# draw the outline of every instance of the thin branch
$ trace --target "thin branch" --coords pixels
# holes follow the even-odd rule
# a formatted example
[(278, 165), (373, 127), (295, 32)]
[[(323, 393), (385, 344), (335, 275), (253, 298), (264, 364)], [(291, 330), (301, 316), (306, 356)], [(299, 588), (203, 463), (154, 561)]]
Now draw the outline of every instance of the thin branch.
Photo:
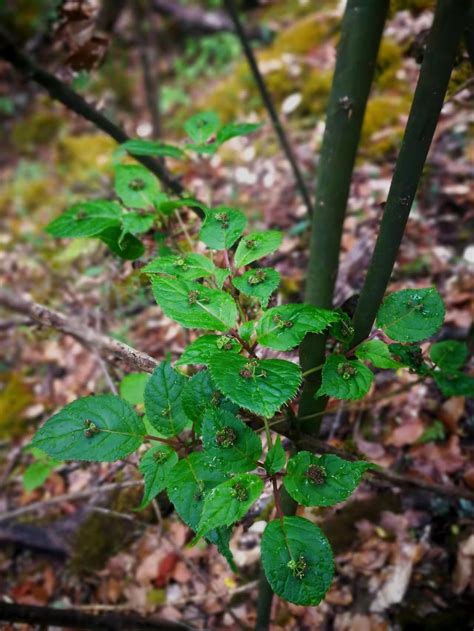
[[(223, 32), (235, 32), (234, 24), (224, 12), (205, 10), (200, 7), (194, 6), (185, 6), (176, 0), (153, 0), (153, 7), (157, 13), (175, 19), (176, 28), (195, 35), (205, 35)], [(254, 27), (245, 28), (245, 36), (249, 39), (267, 40), (270, 34), (268, 29), (256, 26)]]
[(284, 153), (291, 167), (297, 188), (303, 200), (310, 216), (313, 208), (310, 194), (298, 165), (297, 161), (292, 148), (275, 107), (270, 93), (258, 66), (257, 60), (241, 22), (238, 10), (235, 4), (234, 0), (224, 0), (224, 4), (235, 26), (235, 30), (240, 40), (242, 47), (244, 53), (263, 102), (267, 111)]
[[(18, 72), (22, 74), (28, 79), (35, 82), (47, 90), (52, 99), (59, 101), (69, 109), (90, 122), (121, 144), (131, 139), (124, 130), (110, 120), (94, 107), (87, 103), (85, 99), (53, 75), (35, 65), (33, 61), (18, 50), (4, 29), (0, 29), (0, 57), (12, 64)], [(148, 156), (134, 156), (136, 160), (140, 162), (148, 169), (157, 176), (169, 191), (177, 195), (183, 195), (184, 187), (168, 171), (160, 161)]]
[(26, 514), (36, 512), (48, 507), (62, 503), (86, 499), (99, 494), (129, 487), (142, 486), (144, 481), (132, 481), (120, 483), (111, 483), (81, 491), (55, 496), (46, 500), (35, 502), (4, 513), (0, 515), (0, 522), (10, 521)]
[(98, 333), (93, 329), (60, 312), (34, 302), (28, 297), (2, 289), (0, 289), (0, 306), (15, 312), (28, 316), (32, 320), (44, 326), (51, 327), (71, 336), (95, 353), (110, 354), (126, 362), (135, 369), (152, 372), (159, 362), (150, 356), (106, 335)]
[(98, 615), (90, 614), (74, 609), (65, 609), (0, 602), (0, 621), (9, 622), (21, 622), (33, 625), (41, 624), (42, 629), (51, 626), (57, 627), (94, 630), (96, 629), (117, 631), (127, 629), (132, 629), (138, 631), (167, 631), (192, 630), (189, 626), (179, 623), (165, 620), (152, 616), (145, 618), (139, 616), (110, 613)]

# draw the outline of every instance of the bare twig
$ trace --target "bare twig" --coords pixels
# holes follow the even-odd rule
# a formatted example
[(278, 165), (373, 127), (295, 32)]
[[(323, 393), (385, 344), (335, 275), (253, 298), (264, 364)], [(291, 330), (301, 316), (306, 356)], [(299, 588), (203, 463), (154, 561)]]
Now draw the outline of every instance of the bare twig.
[[(86, 102), (84, 98), (54, 76), (34, 64), (32, 60), (19, 51), (4, 30), (0, 28), (0, 57), (12, 64), (18, 72), (46, 89), (52, 98), (60, 102), (69, 109), (90, 122), (121, 144), (130, 139), (124, 130), (111, 121), (98, 110)], [(183, 186), (167, 170), (160, 161), (148, 156), (133, 156), (160, 179), (167, 189), (177, 195), (181, 195), (185, 192)]]
[(137, 369), (152, 372), (159, 362), (150, 356), (108, 336), (98, 333), (93, 329), (60, 312), (34, 302), (28, 297), (2, 289), (0, 289), (0, 306), (10, 310), (27, 316), (41, 325), (54, 328), (73, 337), (93, 351), (102, 355), (110, 354), (126, 362)]
[[(224, 12), (205, 10), (197, 6), (185, 6), (176, 0), (153, 0), (153, 6), (156, 12), (175, 20), (177, 28), (194, 35), (204, 35), (222, 32), (235, 32), (234, 24)], [(267, 29), (258, 26), (245, 29), (245, 34), (248, 39), (256, 39), (263, 40), (268, 39), (269, 34)]]
[(191, 627), (178, 623), (151, 616), (146, 619), (135, 615), (116, 614), (112, 613), (99, 615), (89, 614), (76, 609), (65, 609), (0, 602), (0, 621), (17, 622), (25, 622), (33, 625), (40, 624), (42, 629), (51, 626), (62, 628), (116, 630), (132, 629), (138, 631), (166, 631), (191, 630)]
[(224, 0), (224, 4), (234, 24), (236, 32), (240, 40), (242, 47), (244, 53), (266, 109), (268, 113), (284, 153), (290, 165), (296, 184), (298, 190), (303, 200), (309, 215), (312, 215), (312, 204), (311, 197), (299, 167), (292, 148), (275, 107), (270, 93), (258, 66), (257, 60), (241, 22), (238, 10), (235, 4), (234, 0)]
[(143, 481), (136, 480), (122, 483), (111, 483), (81, 491), (55, 496), (46, 500), (35, 502), (4, 513), (0, 515), (0, 522), (10, 521), (26, 514), (36, 512), (48, 507), (66, 502), (81, 500), (103, 493), (125, 488), (139, 486), (143, 486)]

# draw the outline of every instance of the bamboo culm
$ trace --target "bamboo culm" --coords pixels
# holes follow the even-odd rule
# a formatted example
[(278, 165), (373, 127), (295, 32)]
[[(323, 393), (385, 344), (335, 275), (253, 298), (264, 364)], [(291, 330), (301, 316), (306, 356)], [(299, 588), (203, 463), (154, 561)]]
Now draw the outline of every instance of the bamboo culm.
[(411, 208), (442, 107), (452, 69), (466, 23), (470, 0), (438, 0), (433, 25), (430, 32), (410, 113), (383, 215), (382, 221), (373, 254), (353, 319), (355, 332), (353, 342), (355, 346), (368, 336), (387, 287), (395, 263)]
[[(389, 4), (388, 0), (349, 0), (344, 15), (334, 77), (327, 112), (326, 127), (321, 151), (316, 188), (316, 203), (312, 221), (309, 263), (306, 284), (305, 301), (318, 307), (331, 308), (338, 269), (342, 231), (352, 175), (363, 119), (376, 64), (377, 55)], [(324, 362), (325, 348), (325, 337), (320, 335), (308, 335), (301, 346), (300, 360), (304, 372)], [(325, 408), (325, 399), (315, 401), (314, 394), (320, 386), (320, 372), (315, 372), (306, 379), (298, 415), (306, 416)], [(306, 431), (318, 432), (318, 422), (304, 423)]]

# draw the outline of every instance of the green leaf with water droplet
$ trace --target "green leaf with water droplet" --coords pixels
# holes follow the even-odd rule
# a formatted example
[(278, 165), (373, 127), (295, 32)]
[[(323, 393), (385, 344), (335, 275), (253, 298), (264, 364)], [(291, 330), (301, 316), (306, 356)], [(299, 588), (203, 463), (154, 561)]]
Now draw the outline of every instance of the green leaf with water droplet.
[(378, 368), (385, 369), (397, 369), (403, 366), (402, 364), (394, 359), (391, 354), (387, 344), (380, 340), (373, 339), (362, 343), (356, 348), (355, 353), (356, 357), (362, 361), (368, 361)]
[(288, 460), (287, 471), (283, 481), (288, 494), (297, 502), (305, 506), (331, 506), (345, 500), (354, 492), (361, 480), (364, 472), (373, 465), (363, 461), (349, 461), (332, 454), (317, 456), (307, 451), (301, 451)]
[(291, 516), (269, 522), (263, 534), (261, 544), (262, 564), (267, 579), (272, 589), (278, 596), (298, 605), (309, 606), (314, 606), (320, 603), (331, 585), (334, 572), (334, 564), (332, 551), (329, 542), (321, 529), (308, 520), (301, 517)]
[(233, 285), (244, 295), (258, 299), (262, 307), (266, 308), (271, 295), (279, 286), (281, 278), (279, 272), (271, 268), (250, 269), (241, 276), (232, 279)]
[(78, 399), (67, 405), (45, 423), (36, 433), (31, 444), (45, 452), (50, 456), (59, 460), (80, 460), (102, 462), (111, 462), (124, 458), (137, 449), (142, 444), (145, 432), (143, 423), (129, 403), (113, 395), (97, 395)]
[(232, 297), (223, 291), (209, 288), (194, 282), (171, 278), (152, 278), (152, 289), (155, 299), (166, 315), (185, 327), (224, 331), (236, 327), (237, 313), (237, 307)]
[(170, 447), (166, 445), (157, 445), (149, 449), (142, 457), (139, 464), (139, 469), (144, 478), (144, 492), (142, 501), (136, 510), (142, 510), (166, 487), (168, 474), (178, 461), (178, 457), (175, 451)]
[(265, 468), (268, 474), (273, 475), (281, 470), (285, 466), (286, 460), (286, 454), (281, 442), (280, 436), (277, 436), (274, 444), (268, 451), (264, 463)]
[(176, 362), (176, 366), (185, 365), (208, 365), (211, 356), (217, 353), (239, 353), (241, 349), (240, 343), (234, 338), (230, 336), (220, 335), (203, 335), (193, 341), (190, 345), (186, 347), (178, 361)]
[(112, 252), (124, 260), (135, 260), (144, 254), (144, 246), (136, 237), (129, 233), (124, 234), (120, 227), (112, 227), (106, 229), (99, 234), (98, 238), (105, 243)]
[(258, 342), (262, 345), (277, 350), (289, 350), (299, 345), (307, 333), (319, 333), (323, 331), (333, 322), (340, 318), (336, 312), (303, 304), (294, 304), (275, 307), (267, 310), (259, 321), (256, 329)]
[(274, 230), (260, 232), (253, 232), (249, 234), (240, 241), (235, 253), (234, 259), (235, 267), (237, 268), (248, 265), (254, 261), (270, 254), (277, 250), (282, 241), (282, 232)]
[(123, 210), (120, 205), (115, 202), (104, 200), (94, 200), (96, 201), (83, 202), (75, 204), (49, 224), (46, 228), (46, 232), (54, 237), (64, 238), (95, 237), (108, 228), (120, 226)]
[(182, 400), (183, 408), (187, 416), (193, 423), (195, 431), (199, 434), (201, 433), (203, 417), (206, 408), (227, 410), (231, 412), (237, 412), (237, 406), (228, 399), (225, 398), (212, 381), (209, 371), (204, 370), (197, 373), (187, 380), (182, 395)]
[(218, 115), (212, 111), (204, 111), (196, 114), (187, 119), (184, 125), (184, 129), (192, 141), (197, 144), (202, 144), (209, 140), (217, 131), (220, 125), (220, 120)]
[(180, 148), (173, 145), (165, 144), (159, 142), (140, 139), (131, 139), (121, 144), (115, 154), (115, 158), (120, 158), (126, 153), (136, 156), (169, 157), (176, 159), (183, 159), (186, 154)]
[(115, 166), (115, 192), (125, 205), (131, 208), (143, 209), (154, 205), (155, 200), (160, 194), (160, 186), (156, 177), (147, 169), (141, 165), (131, 164), (119, 164)]
[(448, 397), (453, 396), (459, 396), (474, 397), (474, 376), (458, 371), (446, 371), (434, 371), (432, 375), (437, 385), (443, 394)]
[(246, 227), (247, 223), (247, 219), (243, 213), (237, 209), (224, 206), (220, 206), (212, 209), (206, 209), (205, 214), (205, 219), (200, 230), (199, 237), (208, 247), (217, 250), (221, 250), (230, 248), (242, 234)]
[(328, 356), (322, 370), (322, 384), (315, 396), (317, 397), (325, 395), (340, 399), (358, 400), (367, 394), (374, 379), (374, 375), (371, 370), (358, 360), (347, 360), (343, 355), (333, 354)]
[(402, 342), (416, 342), (427, 338), (434, 334), (443, 324), (445, 312), (443, 300), (435, 288), (426, 288), (422, 289), (406, 289), (387, 295), (377, 314), (377, 326), (383, 329), (386, 334), (394, 340)]
[(163, 274), (187, 280), (195, 280), (212, 276), (216, 270), (214, 263), (206, 256), (196, 253), (191, 253), (184, 256), (178, 255), (169, 255), (161, 256), (153, 260), (142, 268), (141, 272), (149, 274)]
[(220, 409), (207, 408), (204, 413), (202, 432), (204, 454), (208, 456), (213, 464), (226, 472), (239, 473), (247, 472), (255, 469), (262, 452), (262, 444), (259, 436), (241, 420), (230, 412)]
[(151, 375), (147, 373), (140, 373), (130, 373), (123, 378), (120, 384), (120, 397), (133, 405), (143, 405), (144, 401), (144, 393), (146, 385)]
[(147, 417), (155, 429), (165, 436), (177, 436), (189, 424), (189, 420), (183, 409), (182, 394), (187, 378), (173, 369), (169, 361), (163, 361), (155, 369), (146, 386), (144, 394), (144, 400)]
[(467, 360), (469, 351), (467, 345), (463, 342), (455, 340), (445, 340), (432, 345), (430, 349), (430, 356), (433, 362), (440, 368), (448, 371), (453, 370), (455, 371), (463, 367)]
[(201, 452), (195, 452), (177, 463), (169, 473), (167, 477), (167, 493), (181, 519), (193, 530), (197, 530), (201, 516), (206, 493), (225, 479), (225, 474), (218, 469), (211, 466), (205, 455)]
[(301, 381), (301, 372), (299, 367), (294, 363), (279, 359), (261, 360), (247, 358), (240, 355), (228, 355), (224, 356), (220, 354), (210, 357), (209, 366), (213, 380), (218, 388), (232, 401), (241, 407), (257, 414), (268, 418), (273, 416), (280, 408), (284, 404), (295, 395)]
[(257, 475), (243, 473), (223, 482), (206, 493), (201, 517), (199, 523), (196, 539), (204, 535), (212, 529), (218, 527), (231, 525), (244, 517), (252, 505), (262, 493), (264, 485), (262, 480)]

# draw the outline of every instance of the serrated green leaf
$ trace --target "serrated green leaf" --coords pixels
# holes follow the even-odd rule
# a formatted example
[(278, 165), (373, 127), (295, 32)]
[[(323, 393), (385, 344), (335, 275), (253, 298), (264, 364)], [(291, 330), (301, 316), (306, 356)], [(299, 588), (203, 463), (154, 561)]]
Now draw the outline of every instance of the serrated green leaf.
[(154, 218), (152, 214), (142, 215), (137, 212), (130, 212), (123, 215), (122, 218), (122, 230), (124, 234), (129, 233), (135, 235), (144, 233), (151, 229), (154, 222)]
[(237, 269), (274, 252), (280, 245), (282, 241), (282, 233), (279, 231), (271, 230), (263, 232), (253, 232), (249, 234), (240, 241), (235, 253), (234, 262)]
[(268, 581), (272, 589), (278, 596), (298, 605), (309, 606), (314, 606), (320, 603), (331, 585), (334, 572), (334, 564), (332, 551), (329, 542), (321, 529), (308, 520), (301, 517), (291, 516), (269, 522), (263, 534), (261, 544), (262, 565)]
[(133, 405), (144, 405), (144, 393), (146, 385), (150, 377), (148, 373), (138, 373), (131, 373), (125, 376), (122, 380), (119, 387), (120, 397)]
[(347, 499), (354, 491), (360, 482), (365, 471), (370, 468), (372, 464), (362, 461), (348, 461), (331, 454), (317, 456), (307, 451), (301, 451), (288, 460), (287, 471), (283, 483), (289, 495), (297, 502), (305, 506), (331, 506)]
[(222, 289), (223, 286), (225, 281), (230, 274), (231, 270), (227, 268), (223, 268), (215, 267), (214, 273), (213, 275), (216, 281), (216, 283), (219, 289)]
[(330, 325), (328, 332), (328, 335), (343, 343), (345, 348), (347, 348), (354, 335), (354, 328), (352, 324), (352, 321), (348, 314), (341, 309), (337, 309), (336, 312), (339, 316), (338, 320)]
[(230, 567), (234, 572), (238, 572), (230, 547), (230, 540), (232, 532), (232, 527), (219, 527), (208, 532), (205, 537), (207, 541), (215, 545), (220, 553), (227, 561)]
[(141, 165), (129, 164), (119, 164), (115, 166), (115, 192), (125, 205), (131, 208), (143, 209), (154, 205), (155, 199), (160, 195), (160, 187), (157, 179), (150, 171)]
[(124, 260), (135, 260), (144, 254), (144, 246), (136, 237), (130, 234), (123, 234), (123, 231), (117, 227), (112, 227), (105, 230), (98, 235), (98, 238), (105, 243), (112, 252)]
[(228, 526), (243, 518), (253, 504), (262, 493), (264, 485), (262, 480), (257, 475), (243, 473), (216, 486), (207, 493), (204, 499), (202, 514), (200, 519), (196, 538), (201, 537), (212, 529), (223, 526)]
[(204, 413), (202, 429), (203, 449), (214, 465), (226, 472), (243, 473), (255, 469), (262, 452), (262, 444), (259, 436), (241, 420), (231, 413), (222, 409), (207, 408)]
[(247, 135), (256, 131), (261, 128), (261, 123), (237, 123), (233, 122), (222, 126), (217, 133), (216, 142), (219, 146), (231, 139), (237, 137)]
[(114, 202), (106, 200), (95, 200), (97, 201), (82, 202), (74, 205), (50, 223), (46, 228), (46, 232), (55, 237), (72, 238), (83, 237), (93, 237), (98, 235), (106, 229), (113, 227), (119, 227), (123, 211), (120, 205)]
[(186, 156), (185, 152), (178, 147), (153, 141), (138, 139), (132, 139), (121, 144), (116, 153), (121, 156), (126, 152), (134, 156), (145, 156), (168, 157), (176, 159), (182, 159)]
[(465, 373), (458, 371), (446, 371), (434, 371), (432, 375), (437, 385), (443, 394), (443, 395), (448, 397), (453, 396), (461, 396), (474, 397), (474, 377)]
[(169, 473), (167, 477), (167, 493), (181, 519), (191, 528), (196, 531), (201, 517), (205, 493), (223, 481), (225, 477), (223, 472), (211, 466), (205, 455), (201, 452), (195, 452), (177, 463)]
[(275, 307), (267, 310), (259, 321), (256, 329), (258, 342), (262, 345), (277, 350), (289, 350), (299, 345), (307, 333), (319, 333), (326, 329), (330, 323), (336, 321), (339, 317), (336, 312), (304, 304), (294, 304)]
[(260, 268), (246, 271), (242, 276), (233, 278), (232, 283), (244, 295), (258, 299), (262, 307), (266, 308), (271, 295), (279, 286), (281, 278), (279, 272), (271, 268)]
[(239, 329), (239, 336), (244, 342), (249, 343), (251, 340), (254, 333), (255, 323), (254, 319), (249, 321), (242, 323)]
[(415, 344), (409, 344), (405, 345), (398, 343), (393, 343), (388, 346), (389, 351), (392, 356), (404, 366), (408, 367), (412, 371), (422, 375), (427, 375), (430, 371), (430, 367), (423, 361), (423, 352), (420, 346)]
[(61, 465), (60, 461), (50, 458), (45, 454), (43, 458), (39, 459), (28, 466), (24, 472), (23, 475), (22, 481), (25, 491), (30, 492), (43, 485), (54, 469)]
[(441, 297), (435, 288), (425, 288), (423, 289), (405, 289), (391, 294), (386, 297), (377, 314), (377, 326), (383, 330), (392, 339), (402, 342), (416, 342), (427, 338), (434, 334), (443, 324), (445, 312), (445, 308)]
[(205, 210), (205, 219), (203, 223), (198, 237), (209, 247), (216, 250), (221, 250), (230, 248), (242, 234), (246, 227), (247, 223), (247, 219), (242, 212), (236, 209), (225, 206), (221, 206), (214, 208)]
[(328, 356), (322, 370), (322, 384), (315, 397), (326, 395), (340, 399), (356, 400), (362, 398), (369, 390), (374, 378), (373, 372), (361, 362), (357, 360), (347, 360), (343, 355), (333, 354)]
[(446, 340), (433, 344), (430, 349), (430, 356), (433, 362), (440, 368), (444, 370), (453, 370), (455, 371), (463, 367), (468, 357), (468, 346), (463, 342), (452, 340)]
[(183, 408), (187, 416), (193, 423), (195, 431), (200, 435), (202, 428), (203, 414), (207, 408), (227, 410), (231, 412), (237, 412), (237, 406), (223, 396), (212, 381), (209, 371), (205, 370), (197, 373), (187, 381), (183, 391), (182, 398)]
[(261, 360), (251, 359), (238, 355), (229, 354), (224, 357), (220, 354), (210, 357), (209, 366), (213, 380), (224, 395), (241, 407), (264, 417), (272, 417), (281, 406), (295, 395), (301, 380), (301, 370), (296, 364), (279, 359)]
[(168, 476), (171, 471), (178, 461), (178, 457), (175, 451), (170, 447), (166, 445), (157, 445), (149, 449), (142, 457), (139, 464), (139, 469), (144, 478), (144, 492), (142, 500), (136, 510), (142, 510), (162, 491), (166, 488)]
[(403, 366), (402, 364), (393, 359), (387, 344), (380, 340), (373, 339), (362, 343), (355, 350), (356, 357), (362, 361), (370, 361), (375, 367), (383, 369), (397, 369)]
[(208, 111), (206, 112), (201, 112), (194, 115), (187, 119), (184, 125), (184, 129), (193, 142), (197, 144), (205, 143), (207, 141), (216, 133), (220, 125), (220, 121), (218, 115), (214, 112)]
[(110, 462), (124, 458), (137, 449), (142, 444), (145, 433), (144, 426), (131, 405), (118, 397), (111, 395), (97, 395), (78, 399), (67, 405), (44, 424), (37, 432), (32, 441), (32, 445), (41, 449), (52, 457), (61, 460), (81, 460), (101, 462)]
[(220, 290), (210, 289), (197, 283), (180, 279), (160, 278), (152, 278), (152, 289), (155, 299), (166, 315), (185, 327), (222, 331), (226, 331), (236, 326), (237, 314), (236, 304), (230, 295)]
[(268, 451), (265, 459), (264, 464), (266, 470), (269, 475), (273, 475), (281, 470), (285, 466), (286, 460), (286, 456), (285, 451), (281, 443), (280, 435), (279, 437), (278, 435), (274, 444)]
[(187, 378), (173, 369), (168, 360), (160, 363), (154, 371), (145, 387), (144, 398), (146, 414), (151, 424), (164, 436), (176, 436), (189, 424), (189, 420), (183, 409), (182, 400), (182, 394)]
[(239, 353), (241, 349), (240, 343), (233, 337), (222, 335), (203, 335), (192, 342), (185, 350), (175, 365), (177, 366), (186, 365), (203, 365), (207, 366), (211, 356), (217, 353)]
[(145, 266), (141, 271), (142, 273), (155, 274), (163, 274), (180, 278), (187, 280), (194, 280), (211, 276), (215, 273), (216, 268), (213, 262), (206, 256), (196, 253), (191, 253), (184, 256), (176, 255), (167, 255), (156, 258)]

